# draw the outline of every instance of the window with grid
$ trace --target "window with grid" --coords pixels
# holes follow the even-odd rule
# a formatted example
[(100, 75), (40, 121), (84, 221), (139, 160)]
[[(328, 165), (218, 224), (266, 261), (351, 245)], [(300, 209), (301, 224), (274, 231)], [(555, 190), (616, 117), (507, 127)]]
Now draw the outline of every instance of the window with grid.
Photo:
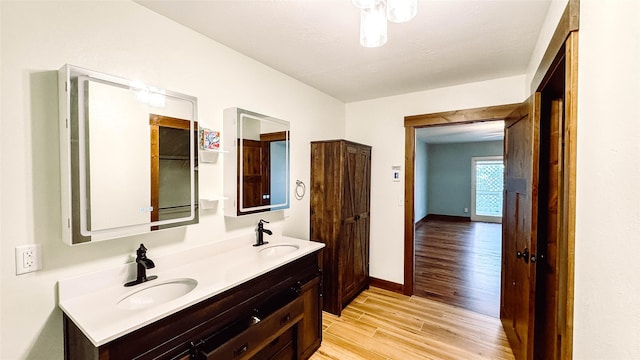
[(502, 159), (483, 160), (477, 159), (474, 160), (475, 176), (475, 214), (479, 216), (502, 217), (503, 197), (504, 167)]

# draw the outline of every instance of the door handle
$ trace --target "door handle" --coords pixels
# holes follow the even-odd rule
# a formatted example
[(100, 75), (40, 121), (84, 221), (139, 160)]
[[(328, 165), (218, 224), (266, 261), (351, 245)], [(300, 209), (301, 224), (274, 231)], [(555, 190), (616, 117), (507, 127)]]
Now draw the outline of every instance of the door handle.
[(517, 251), (516, 256), (518, 259), (522, 258), (528, 265), (529, 262), (534, 263), (535, 263), (537, 259), (535, 254), (530, 254), (529, 250), (530, 249), (526, 248), (522, 251), (523, 252)]
[(233, 352), (234, 358), (239, 356), (246, 352), (249, 348), (249, 347), (248, 343), (244, 343), (243, 345), (238, 348)]
[(524, 263), (529, 263), (529, 256), (530, 256), (528, 247), (527, 249), (526, 247), (522, 252), (518, 251), (517, 252), (516, 256), (519, 260), (521, 258), (526, 262)]

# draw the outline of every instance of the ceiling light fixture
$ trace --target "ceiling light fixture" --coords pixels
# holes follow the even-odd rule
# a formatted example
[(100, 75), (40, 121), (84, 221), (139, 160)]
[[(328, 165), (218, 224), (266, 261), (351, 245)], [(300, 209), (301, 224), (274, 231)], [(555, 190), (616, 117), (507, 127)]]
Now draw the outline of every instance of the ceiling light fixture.
[(353, 5), (357, 7), (361, 10), (360, 30), (360, 42), (363, 47), (378, 47), (384, 45), (387, 40), (387, 21), (398, 23), (406, 22), (412, 19), (417, 14), (417, 0), (352, 0)]

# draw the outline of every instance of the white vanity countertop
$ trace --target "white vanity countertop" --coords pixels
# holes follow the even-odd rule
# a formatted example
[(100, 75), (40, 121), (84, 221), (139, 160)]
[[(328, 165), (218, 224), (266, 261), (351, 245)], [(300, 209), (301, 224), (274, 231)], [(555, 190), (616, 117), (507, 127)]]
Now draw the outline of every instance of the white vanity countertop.
[[(155, 262), (155, 268), (147, 270), (147, 276), (157, 275), (158, 279), (130, 287), (122, 286), (129, 280), (130, 268), (136, 264), (126, 264), (102, 271), (58, 282), (59, 306), (70, 319), (77, 325), (96, 347), (103, 345), (117, 338), (200, 302), (302, 257), (323, 248), (325, 244), (282, 236), (275, 239), (268, 237), (269, 244), (259, 247), (251, 246), (256, 241), (249, 237), (228, 240), (188, 250), (183, 253), (154, 258), (151, 246), (148, 257)], [(130, 293), (154, 284), (173, 279), (185, 278), (195, 279), (198, 283), (194, 290), (178, 298), (143, 309), (122, 309), (117, 306), (118, 301)], [(299, 246), (297, 250), (284, 255), (272, 257), (263, 257), (258, 254), (259, 250), (278, 244), (291, 244)]]

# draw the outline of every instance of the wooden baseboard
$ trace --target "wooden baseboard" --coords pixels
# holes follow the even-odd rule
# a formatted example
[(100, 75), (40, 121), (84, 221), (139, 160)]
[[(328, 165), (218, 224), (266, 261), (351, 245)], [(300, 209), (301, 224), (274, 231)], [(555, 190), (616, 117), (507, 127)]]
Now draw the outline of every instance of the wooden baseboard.
[(445, 215), (433, 214), (429, 214), (422, 219), (419, 221), (422, 222), (432, 220), (454, 221), (463, 222), (470, 222), (471, 218), (470, 217), (458, 216)]
[(427, 215), (425, 216), (419, 220), (415, 222), (417, 223), (414, 224), (418, 225), (427, 221), (429, 215)]
[(385, 290), (386, 290), (402, 294), (404, 293), (404, 285), (385, 280), (372, 277), (370, 277), (369, 281), (369, 285), (375, 287)]

